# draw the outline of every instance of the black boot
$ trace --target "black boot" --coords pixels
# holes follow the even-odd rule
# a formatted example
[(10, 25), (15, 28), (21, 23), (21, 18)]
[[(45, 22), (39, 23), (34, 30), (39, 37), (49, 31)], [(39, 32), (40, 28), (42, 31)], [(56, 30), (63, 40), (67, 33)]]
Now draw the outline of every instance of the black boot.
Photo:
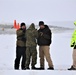
[(22, 71), (23, 70), (26, 70), (25, 66), (21, 66)]
[(15, 70), (19, 70), (19, 68), (15, 68)]
[(34, 66), (32, 66), (31, 69), (34, 70), (39, 70), (39, 68), (37, 68)]
[(30, 69), (36, 69), (36, 67), (34, 66)]
[(19, 70), (19, 66), (18, 65), (14, 65), (14, 69), (17, 70)]
[(44, 68), (40, 67), (40, 70), (44, 70)]
[(19, 65), (18, 64), (14, 64), (14, 68), (15, 70), (19, 70)]
[(48, 70), (54, 70), (54, 68), (53, 67), (49, 67)]
[(36, 69), (35, 65), (34, 67), (33, 65), (31, 69)]
[(71, 68), (67, 69), (70, 70), (76, 70), (76, 67), (75, 69), (72, 65)]
[(46, 70), (44, 68), (40, 67), (39, 70)]
[(26, 68), (22, 68), (22, 70), (26, 70)]
[(28, 67), (24, 68), (27, 70), (30, 70), (30, 68)]

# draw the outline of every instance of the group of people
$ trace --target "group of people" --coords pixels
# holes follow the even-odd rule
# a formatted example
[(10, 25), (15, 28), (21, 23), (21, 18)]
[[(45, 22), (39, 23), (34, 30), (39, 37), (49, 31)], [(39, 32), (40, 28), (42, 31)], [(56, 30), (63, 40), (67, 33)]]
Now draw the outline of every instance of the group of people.
[[(51, 58), (50, 51), (50, 46), (52, 42), (52, 33), (49, 27), (47, 26), (49, 25), (45, 25), (43, 21), (39, 21), (39, 27), (40, 27), (38, 31), (35, 27), (35, 24), (33, 23), (30, 25), (28, 29), (26, 29), (26, 25), (23, 21), (23, 23), (21, 23), (21, 25), (20, 29), (16, 31), (17, 36), (16, 51), (16, 57), (14, 65), (14, 69), (17, 70), (19, 70), (20, 62), (20, 60), (21, 62), (21, 68), (22, 70), (33, 69), (44, 70), (45, 68), (45, 64), (44, 60), (45, 61), (44, 57), (45, 57), (48, 63), (48, 70), (54, 70), (54, 66)], [(72, 47), (74, 48), (73, 53), (73, 65), (67, 70), (76, 70), (76, 42), (75, 44), (76, 40), (76, 31), (75, 31), (72, 38), (72, 42), (71, 47)], [(35, 65), (37, 64), (37, 45), (39, 45), (39, 50), (38, 50), (39, 52), (40, 62), (40, 66), (38, 69)], [(31, 62), (31, 69), (29, 66)], [(22, 62), (21, 60), (21, 56), (22, 58)]]
[[(21, 67), (21, 69), (24, 70), (30, 69), (35, 69), (44, 70), (45, 69), (45, 65), (44, 62), (45, 64), (44, 59), (45, 61), (44, 57), (45, 57), (48, 63), (48, 70), (54, 70), (54, 68), (52, 60), (50, 56), (50, 51), (49, 53), (50, 48), (49, 48), (52, 41), (51, 42), (52, 34), (52, 33), (49, 27), (47, 26), (49, 25), (45, 25), (43, 21), (39, 21), (39, 27), (40, 27), (38, 31), (35, 27), (35, 24), (33, 23), (30, 25), (28, 29), (26, 29), (26, 25), (23, 21), (23, 23), (21, 23), (21, 25), (20, 29), (16, 31), (17, 36), (16, 51), (16, 57), (14, 65), (14, 69), (19, 70), (20, 62), (22, 56)], [(40, 62), (40, 66), (38, 69), (35, 65), (37, 64), (37, 47), (36, 49), (37, 45), (39, 45), (39, 52)], [(31, 62), (31, 68), (29, 66)]]

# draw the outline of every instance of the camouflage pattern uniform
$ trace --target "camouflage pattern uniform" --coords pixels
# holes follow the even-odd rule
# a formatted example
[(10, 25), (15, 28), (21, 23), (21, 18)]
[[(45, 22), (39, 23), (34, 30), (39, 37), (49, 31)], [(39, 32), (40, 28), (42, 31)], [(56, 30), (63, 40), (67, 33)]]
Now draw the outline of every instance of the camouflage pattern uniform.
[(32, 55), (32, 62), (31, 66), (35, 66), (35, 65), (37, 62), (37, 54), (36, 45), (37, 47), (36, 38), (38, 37), (38, 33), (36, 28), (35, 30), (35, 25), (32, 23), (28, 29), (26, 31), (26, 68), (29, 68), (30, 60)]

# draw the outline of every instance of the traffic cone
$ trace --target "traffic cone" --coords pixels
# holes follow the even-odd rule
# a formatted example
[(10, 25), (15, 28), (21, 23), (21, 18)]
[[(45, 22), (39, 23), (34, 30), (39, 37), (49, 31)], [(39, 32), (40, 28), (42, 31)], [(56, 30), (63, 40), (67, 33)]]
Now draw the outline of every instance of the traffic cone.
[(19, 22), (16, 27), (17, 31), (20, 27)]
[(16, 28), (17, 24), (16, 25), (16, 20), (14, 20), (14, 28)]

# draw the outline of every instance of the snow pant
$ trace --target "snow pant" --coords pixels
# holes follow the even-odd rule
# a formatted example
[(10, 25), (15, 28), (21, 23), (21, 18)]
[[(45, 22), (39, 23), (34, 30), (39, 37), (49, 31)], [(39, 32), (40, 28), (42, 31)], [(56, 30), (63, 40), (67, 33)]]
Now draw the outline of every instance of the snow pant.
[(48, 63), (49, 68), (50, 67), (53, 67), (53, 64), (51, 59), (49, 50), (49, 46), (41, 46), (39, 47), (39, 51), (40, 63), (40, 67), (43, 68), (44, 68), (44, 55), (46, 59)]
[(74, 48), (73, 51), (73, 56), (72, 54), (73, 58), (73, 67), (76, 68), (76, 48)]
[(19, 69), (20, 61), (20, 60), (22, 56), (21, 68), (22, 69), (26, 68), (25, 67), (26, 57), (25, 53), (26, 55), (26, 47), (22, 47), (18, 46), (16, 48), (16, 57), (14, 67), (15, 69)]
[(30, 64), (31, 57), (32, 57), (32, 61), (31, 65), (32, 67), (36, 65), (37, 61), (37, 53), (36, 46), (32, 46), (34, 47), (26, 47), (26, 68), (28, 68)]

